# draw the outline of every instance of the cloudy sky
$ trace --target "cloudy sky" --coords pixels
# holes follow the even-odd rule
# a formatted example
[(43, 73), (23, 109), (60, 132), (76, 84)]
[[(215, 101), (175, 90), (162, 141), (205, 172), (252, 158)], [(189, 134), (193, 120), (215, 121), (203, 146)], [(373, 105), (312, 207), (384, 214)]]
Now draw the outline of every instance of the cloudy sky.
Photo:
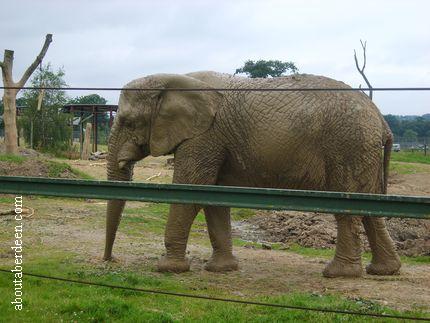
[[(242, 1), (238, 0), (196, 1), (191, 0), (117, 1), (64, 1), (20, 1), (0, 0), (2, 15), (0, 22), (0, 50), (15, 49), (14, 76), (18, 79), (40, 50), (47, 33), (53, 33), (53, 41), (44, 60), (56, 68), (64, 66), (68, 86), (119, 87), (137, 77), (160, 72), (183, 73), (200, 70), (210, 70), (232, 73), (248, 59), (276, 59), (295, 62), (301, 72), (328, 76), (345, 82), (354, 87), (364, 83), (354, 66), (353, 49), (361, 50), (360, 39), (367, 40), (367, 61), (366, 74), (374, 87), (430, 87), (430, 1), (421, 0), (328, 0)], [(376, 92), (375, 101), (384, 114), (419, 114), (430, 113), (430, 92)], [(118, 92), (98, 92), (112, 103), (117, 103)], [(68, 92), (70, 96), (90, 94), (86, 92)]]

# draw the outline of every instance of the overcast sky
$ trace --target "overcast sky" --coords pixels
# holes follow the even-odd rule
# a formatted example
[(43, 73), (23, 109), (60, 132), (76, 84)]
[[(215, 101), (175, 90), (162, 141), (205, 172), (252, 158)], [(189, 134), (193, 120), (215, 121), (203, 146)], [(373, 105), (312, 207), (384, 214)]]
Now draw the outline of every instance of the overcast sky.
[[(365, 84), (355, 67), (353, 49), (361, 55), (360, 39), (367, 40), (367, 60), (366, 74), (374, 87), (430, 87), (430, 1), (422, 0), (362, 0), (232, 1), (188, 1), (184, 0), (168, 1), (107, 1), (22, 1), (0, 0), (1, 15), (0, 26), (0, 51), (7, 49), (15, 50), (14, 77), (18, 79), (40, 50), (47, 33), (53, 33), (53, 41), (43, 62), (51, 62), (55, 68), (63, 66), (66, 73), (65, 79), (69, 86), (118, 87), (137, 77), (161, 72), (178, 73), (206, 70), (232, 73), (248, 59), (276, 59), (294, 62), (301, 72), (328, 76), (345, 82), (354, 87)], [(373, 98), (384, 114), (430, 114), (430, 92), (376, 92)], [(117, 103), (118, 92), (98, 92), (112, 103)], [(69, 92), (70, 96), (90, 94), (88, 92)]]

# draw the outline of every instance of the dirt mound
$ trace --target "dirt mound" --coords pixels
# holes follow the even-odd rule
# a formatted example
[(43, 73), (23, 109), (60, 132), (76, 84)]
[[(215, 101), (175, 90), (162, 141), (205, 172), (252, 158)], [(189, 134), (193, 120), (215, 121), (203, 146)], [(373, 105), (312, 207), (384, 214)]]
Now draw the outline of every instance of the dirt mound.
[(75, 171), (72, 167), (67, 164), (49, 160), (44, 157), (29, 157), (0, 155), (0, 176), (18, 176), (41, 177), (66, 178), (77, 178), (81, 177), (79, 173)]
[[(274, 212), (262, 211), (252, 218), (235, 224), (235, 229), (243, 239), (258, 242), (262, 242), (283, 243), (288, 245), (295, 243), (305, 247), (320, 248), (335, 248), (336, 240), (336, 223), (334, 217), (330, 215), (318, 213), (308, 213), (292, 211), (276, 211)], [(395, 243), (400, 254), (410, 256), (430, 256), (430, 224), (424, 220), (398, 219), (387, 219), (387, 224), (388, 230)], [(362, 228), (362, 239), (365, 250), (369, 250), (369, 246)]]
[[(34, 149), (18, 147), (18, 152), (20, 156), (29, 157), (38, 157), (42, 155)], [(4, 154), (5, 152), (5, 145), (2, 143), (0, 143), (0, 154)]]

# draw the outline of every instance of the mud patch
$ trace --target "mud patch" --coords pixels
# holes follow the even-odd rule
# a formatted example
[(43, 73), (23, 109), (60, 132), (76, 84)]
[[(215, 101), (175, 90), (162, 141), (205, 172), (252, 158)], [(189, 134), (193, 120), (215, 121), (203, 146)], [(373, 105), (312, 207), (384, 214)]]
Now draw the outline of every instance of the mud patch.
[[(265, 211), (261, 211), (253, 218), (234, 223), (234, 227), (236, 234), (244, 240), (263, 243), (282, 243), (286, 245), (297, 244), (304, 247), (334, 249), (336, 244), (336, 224), (334, 216), (325, 214), (288, 211), (289, 212), (279, 211), (271, 212)], [(388, 230), (396, 245), (399, 254), (407, 256), (430, 256), (430, 223), (425, 220), (399, 219), (392, 218), (386, 220)], [(361, 235), (363, 247), (366, 251), (370, 250), (363, 228), (362, 229)]]

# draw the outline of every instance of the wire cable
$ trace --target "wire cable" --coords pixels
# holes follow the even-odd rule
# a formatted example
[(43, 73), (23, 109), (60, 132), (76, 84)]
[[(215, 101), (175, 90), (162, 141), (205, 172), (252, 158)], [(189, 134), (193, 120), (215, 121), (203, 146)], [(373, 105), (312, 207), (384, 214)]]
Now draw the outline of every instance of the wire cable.
[(19, 87), (11, 86), (7, 87), (3, 86), (0, 89), (6, 90), (10, 89), (17, 90), (75, 90), (83, 91), (85, 90), (92, 91), (170, 91), (183, 92), (208, 91), (231, 92), (246, 92), (250, 91), (255, 92), (294, 92), (301, 91), (310, 92), (315, 91), (319, 92), (328, 91), (330, 92), (335, 91), (349, 92), (347, 91), (395, 91), (430, 91), (430, 87), (390, 87), (368, 88), (133, 88), (111, 87), (33, 87)]
[[(328, 313), (350, 315), (367, 316), (371, 317), (401, 319), (407, 320), (430, 321), (430, 318), (405, 316), (397, 315), (364, 312), (340, 310), (323, 308), (318, 308), (270, 303), (242, 300), (213, 297), (201, 295), (196, 295), (164, 291), (129, 287), (86, 281), (77, 280), (59, 277), (50, 276), (25, 272), (21, 272), (25, 276), (30, 276), (39, 278), (79, 284), (125, 290), (146, 293), (182, 297), (207, 300), (212, 301), (219, 301), (233, 303), (280, 308), (296, 310), (310, 311)], [(1, 272), (13, 274), (10, 270), (0, 269)]]

